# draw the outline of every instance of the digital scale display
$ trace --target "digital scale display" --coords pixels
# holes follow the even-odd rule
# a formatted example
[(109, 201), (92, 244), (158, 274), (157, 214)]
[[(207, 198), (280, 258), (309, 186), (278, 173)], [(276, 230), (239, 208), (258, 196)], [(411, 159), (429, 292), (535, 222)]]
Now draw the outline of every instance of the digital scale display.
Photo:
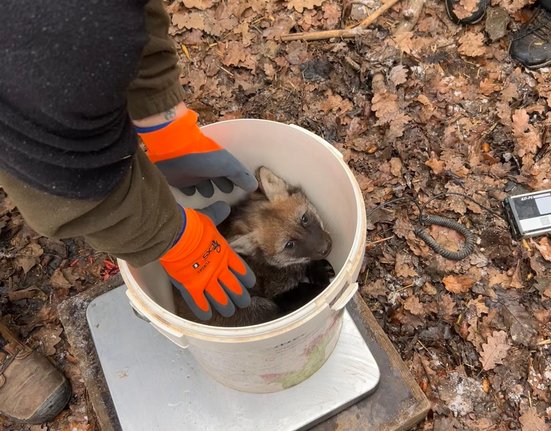
[(514, 235), (518, 238), (535, 236), (545, 234), (551, 232), (551, 189), (545, 191), (530, 193), (510, 197), (504, 200), (507, 217)]

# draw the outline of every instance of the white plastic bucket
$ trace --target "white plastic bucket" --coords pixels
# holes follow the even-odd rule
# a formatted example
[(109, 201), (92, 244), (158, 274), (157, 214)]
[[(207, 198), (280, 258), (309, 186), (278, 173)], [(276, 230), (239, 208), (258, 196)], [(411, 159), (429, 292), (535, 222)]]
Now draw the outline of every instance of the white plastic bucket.
[[(259, 325), (236, 328), (222, 328), (199, 324), (185, 320), (172, 313), (174, 306), (170, 283), (157, 262), (141, 268), (133, 268), (123, 261), (118, 262), (128, 290), (127, 294), (134, 309), (149, 320), (155, 328), (179, 346), (188, 348), (199, 364), (216, 380), (237, 390), (263, 393), (281, 390), (301, 382), (318, 370), (332, 353), (340, 335), (343, 308), (358, 289), (356, 281), (364, 254), (366, 226), (365, 206), (359, 186), (339, 152), (323, 139), (308, 131), (297, 126), (262, 120), (244, 119), (221, 122), (202, 127), (204, 132), (229, 150), (252, 170), (261, 165), (267, 166), (290, 183), (300, 185), (317, 208), (333, 240), (333, 249), (328, 259), (335, 269), (336, 276), (332, 283), (315, 299), (298, 310), (279, 319)], [(218, 200), (226, 200), (231, 204), (244, 193), (240, 190), (227, 195), (218, 191), (208, 200), (195, 196), (190, 199), (175, 190), (176, 199), (184, 206), (199, 208)]]

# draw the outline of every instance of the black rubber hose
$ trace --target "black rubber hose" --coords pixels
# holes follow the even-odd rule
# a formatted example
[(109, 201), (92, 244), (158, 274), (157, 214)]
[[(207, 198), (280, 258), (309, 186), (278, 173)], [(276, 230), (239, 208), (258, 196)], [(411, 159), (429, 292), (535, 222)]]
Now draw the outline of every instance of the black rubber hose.
[(454, 230), (464, 236), (465, 240), (465, 243), (461, 249), (456, 251), (449, 250), (440, 244), (427, 232), (425, 230), (423, 226), (418, 226), (414, 228), (414, 233), (420, 238), (434, 251), (447, 259), (459, 261), (473, 253), (475, 249), (475, 237), (466, 227), (453, 220), (442, 217), (431, 215), (424, 215), (420, 218), (422, 225), (439, 225)]

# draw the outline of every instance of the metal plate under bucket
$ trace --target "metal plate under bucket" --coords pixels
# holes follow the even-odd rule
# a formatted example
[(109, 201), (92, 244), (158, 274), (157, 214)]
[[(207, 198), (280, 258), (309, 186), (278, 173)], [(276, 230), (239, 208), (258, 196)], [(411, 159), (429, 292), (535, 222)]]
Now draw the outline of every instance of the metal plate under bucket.
[(267, 394), (244, 393), (228, 388), (217, 382), (203, 371), (188, 351), (177, 346), (144, 321), (134, 315), (125, 293), (124, 285), (96, 298), (87, 308), (87, 318), (95, 345), (120, 423), (124, 431), (165, 431), (169, 430), (204, 431), (286, 431), (305, 429), (344, 409), (375, 389), (379, 379), (379, 371), (373, 357), (347, 311), (345, 311), (342, 333), (334, 352), (320, 370), (304, 382), (283, 391)]

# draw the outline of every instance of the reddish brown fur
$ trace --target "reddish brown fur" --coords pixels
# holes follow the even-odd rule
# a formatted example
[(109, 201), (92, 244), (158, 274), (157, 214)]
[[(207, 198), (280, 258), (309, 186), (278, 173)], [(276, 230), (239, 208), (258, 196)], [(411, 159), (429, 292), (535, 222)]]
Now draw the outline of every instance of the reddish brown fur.
[[(232, 214), (219, 228), (234, 250), (245, 259), (257, 277), (256, 286), (251, 290), (252, 302), (251, 306), (237, 311), (233, 317), (226, 318), (216, 315), (207, 323), (218, 326), (241, 326), (261, 323), (279, 317), (281, 313), (277, 305), (272, 300), (275, 296), (294, 288), (305, 278), (308, 264), (313, 261), (323, 259), (331, 246), (331, 241), (314, 207), (301, 189), (291, 186), (266, 168), (262, 167), (257, 170), (259, 190), (250, 195), (248, 199), (232, 209)], [(178, 314), (187, 318), (191, 317), (182, 299), (177, 299)], [(288, 241), (294, 241), (297, 245), (291, 249), (285, 248)], [(307, 215), (308, 223), (303, 223), (303, 215)]]

